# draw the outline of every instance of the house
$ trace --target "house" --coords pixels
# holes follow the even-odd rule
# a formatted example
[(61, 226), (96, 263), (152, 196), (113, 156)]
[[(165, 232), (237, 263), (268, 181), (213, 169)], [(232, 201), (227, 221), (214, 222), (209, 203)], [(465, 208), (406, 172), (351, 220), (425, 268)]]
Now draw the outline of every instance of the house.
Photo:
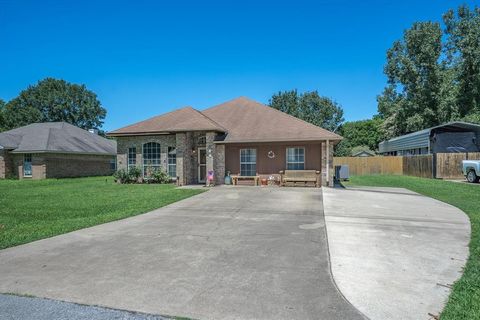
[(106, 175), (112, 173), (115, 167), (116, 142), (99, 136), (93, 133), (64, 122), (52, 122), (48, 123), (36, 123), (0, 133), (0, 178), (6, 178), (10, 177), (36, 179)]
[(373, 151), (367, 150), (362, 150), (352, 154), (352, 157), (370, 157), (375, 156), (375, 153)]
[(461, 122), (452, 122), (404, 135), (379, 143), (379, 153), (385, 155), (416, 155), (442, 153), (471, 152), (480, 152), (480, 125), (471, 123)]
[(131, 166), (141, 166), (145, 178), (150, 172), (159, 168), (164, 170), (181, 185), (204, 183), (208, 172), (213, 172), (216, 184), (223, 184), (226, 172), (243, 176), (278, 177), (279, 171), (287, 169), (308, 169), (321, 171), (321, 185), (333, 185), (333, 148), (342, 138), (336, 134), (245, 97), (241, 97), (201, 111), (187, 107), (158, 116), (109, 132), (108, 136), (117, 138), (117, 167), (126, 169)]

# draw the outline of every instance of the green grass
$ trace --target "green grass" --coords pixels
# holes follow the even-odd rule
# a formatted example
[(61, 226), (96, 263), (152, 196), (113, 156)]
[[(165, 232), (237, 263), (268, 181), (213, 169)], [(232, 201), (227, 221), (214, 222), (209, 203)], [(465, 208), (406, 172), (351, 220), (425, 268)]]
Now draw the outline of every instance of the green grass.
[(112, 177), (92, 177), (90, 178), (33, 180), (0, 180), (0, 249), (22, 244), (36, 240), (136, 215), (141, 214), (202, 192), (204, 190), (192, 189), (176, 189), (173, 185), (139, 184), (122, 185), (114, 183)]
[(405, 176), (352, 176), (350, 182), (345, 183), (345, 185), (395, 187), (402, 187), (453, 205), (464, 211), (470, 218), (472, 232), (470, 244), (470, 256), (467, 263), (462, 277), (454, 284), (452, 292), (449, 297), (448, 302), (441, 315), (440, 319), (445, 320), (455, 320), (480, 319), (480, 186), (466, 183), (458, 183), (446, 181)]

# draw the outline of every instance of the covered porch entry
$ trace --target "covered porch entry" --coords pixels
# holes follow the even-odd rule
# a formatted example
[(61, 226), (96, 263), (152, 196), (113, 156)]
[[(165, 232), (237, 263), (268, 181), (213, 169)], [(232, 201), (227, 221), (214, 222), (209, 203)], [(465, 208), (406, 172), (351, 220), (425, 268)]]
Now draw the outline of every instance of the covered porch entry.
[(225, 172), (230, 172), (231, 175), (238, 176), (239, 184), (246, 184), (255, 185), (255, 179), (242, 179), (242, 177), (256, 177), (260, 180), (267, 179), (270, 185), (272, 180), (278, 185), (282, 182), (282, 173), (286, 170), (311, 170), (318, 173), (318, 180), (316, 184), (326, 186), (333, 185), (333, 145), (328, 141), (293, 141), (291, 142), (269, 142), (225, 144)]

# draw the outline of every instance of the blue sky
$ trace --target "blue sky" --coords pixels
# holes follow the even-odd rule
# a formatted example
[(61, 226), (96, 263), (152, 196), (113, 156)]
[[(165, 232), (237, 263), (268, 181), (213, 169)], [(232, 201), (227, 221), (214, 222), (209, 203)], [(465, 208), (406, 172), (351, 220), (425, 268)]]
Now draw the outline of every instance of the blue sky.
[(7, 100), (15, 97), (21, 90), (45, 77), (62, 78), (71, 82), (82, 83), (98, 94), (99, 99), (108, 111), (104, 129), (110, 130), (187, 105), (202, 109), (239, 96), (247, 96), (266, 104), (274, 92), (296, 88), (300, 91), (318, 90), (320, 94), (333, 98), (344, 107), (346, 120), (358, 120), (368, 118), (377, 112), (376, 97), (386, 84), (383, 69), (386, 51), (414, 21), (439, 20), (444, 12), (463, 3), (474, 5), (474, 1), (437, 0), (369, 1), (217, 1), (61, 1), (40, 1), (0, 0), (0, 98)]

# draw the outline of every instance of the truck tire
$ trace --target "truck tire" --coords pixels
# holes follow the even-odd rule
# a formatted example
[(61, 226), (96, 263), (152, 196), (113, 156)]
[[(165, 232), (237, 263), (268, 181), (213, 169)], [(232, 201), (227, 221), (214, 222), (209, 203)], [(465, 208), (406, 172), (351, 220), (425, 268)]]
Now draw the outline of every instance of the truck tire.
[(474, 170), (470, 170), (470, 172), (469, 170), (466, 177), (468, 182), (473, 183), (479, 182), (479, 179), (480, 177), (477, 176), (475, 171)]

